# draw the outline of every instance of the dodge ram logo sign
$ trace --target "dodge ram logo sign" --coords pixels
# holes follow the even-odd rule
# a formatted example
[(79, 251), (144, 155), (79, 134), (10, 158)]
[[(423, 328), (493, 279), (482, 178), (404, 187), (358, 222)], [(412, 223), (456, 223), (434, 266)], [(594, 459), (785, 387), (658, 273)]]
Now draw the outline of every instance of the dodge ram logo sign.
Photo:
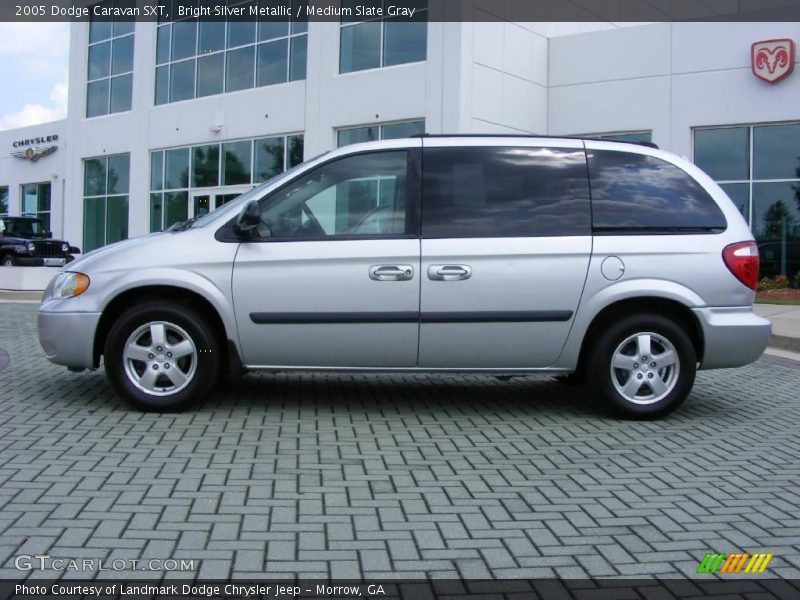
[(795, 57), (795, 49), (793, 39), (773, 39), (753, 43), (751, 49), (751, 67), (755, 76), (769, 83), (775, 83), (790, 75), (794, 67)]

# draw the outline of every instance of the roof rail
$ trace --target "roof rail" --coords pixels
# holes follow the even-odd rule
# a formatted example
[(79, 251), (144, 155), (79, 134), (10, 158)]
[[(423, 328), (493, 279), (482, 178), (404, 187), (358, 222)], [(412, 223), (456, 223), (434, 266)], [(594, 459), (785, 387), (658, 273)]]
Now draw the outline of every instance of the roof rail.
[(572, 136), (563, 136), (536, 134), (515, 134), (467, 133), (445, 134), (417, 133), (408, 137), (415, 138), (486, 138), (490, 137), (513, 138), (533, 138), (556, 139), (566, 139), (586, 141), (605, 141), (618, 143), (638, 145), (655, 149), (660, 149), (655, 143), (646, 141), (618, 140), (613, 140), (590, 137)]

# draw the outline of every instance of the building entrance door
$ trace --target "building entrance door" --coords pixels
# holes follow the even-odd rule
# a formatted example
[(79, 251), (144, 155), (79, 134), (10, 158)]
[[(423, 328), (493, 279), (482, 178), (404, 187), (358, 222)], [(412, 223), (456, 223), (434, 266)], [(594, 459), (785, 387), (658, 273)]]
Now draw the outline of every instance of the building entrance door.
[(189, 217), (200, 217), (222, 206), (250, 189), (249, 185), (232, 187), (219, 188), (196, 190), (191, 192), (190, 212)]

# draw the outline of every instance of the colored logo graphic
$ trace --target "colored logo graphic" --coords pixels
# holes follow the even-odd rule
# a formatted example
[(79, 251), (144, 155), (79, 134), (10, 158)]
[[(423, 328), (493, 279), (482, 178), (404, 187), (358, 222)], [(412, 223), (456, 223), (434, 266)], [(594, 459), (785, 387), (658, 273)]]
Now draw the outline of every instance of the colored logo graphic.
[(774, 555), (771, 553), (757, 553), (753, 554), (745, 553), (707, 553), (697, 569), (696, 573), (713, 574), (760, 574), (764, 572)]

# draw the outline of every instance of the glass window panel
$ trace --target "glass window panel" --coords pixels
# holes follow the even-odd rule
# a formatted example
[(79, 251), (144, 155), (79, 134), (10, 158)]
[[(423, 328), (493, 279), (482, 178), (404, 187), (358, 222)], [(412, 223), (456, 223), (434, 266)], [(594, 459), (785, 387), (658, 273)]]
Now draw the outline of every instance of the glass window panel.
[(199, 27), (199, 41), (198, 54), (201, 55), (207, 53), (223, 50), (225, 47), (225, 21), (201, 21)]
[(164, 210), (165, 214), (164, 225), (165, 229), (176, 223), (187, 220), (188, 216), (188, 192), (182, 191), (180, 192), (168, 192), (164, 194)]
[(112, 196), (107, 199), (106, 214), (106, 244), (110, 244), (128, 238), (128, 211), (129, 204), (127, 195), (124, 196)]
[(290, 81), (306, 80), (307, 55), (307, 35), (291, 37)]
[(91, 80), (109, 76), (110, 72), (111, 58), (111, 42), (97, 44), (89, 47), (88, 70), (88, 79)]
[(37, 208), (37, 193), (36, 184), (24, 184), (21, 189), (22, 202), (21, 203), (21, 211), (22, 215), (35, 213)]
[[(113, 22), (113, 36), (123, 36), (134, 32), (135, 25), (135, 21), (125, 21), (117, 20)], [(135, 4), (133, 3), (127, 3), (127, 5), (132, 6)]]
[(679, 167), (658, 158), (627, 152), (592, 150), (588, 155), (592, 194), (593, 226), (602, 230), (668, 230), (680, 229), (689, 230), (701, 228), (706, 230), (725, 229), (727, 224), (724, 216), (714, 200), (703, 187)]
[(201, 195), (194, 196), (193, 201), (193, 217), (199, 217), (204, 216), (210, 212), (211, 199), (211, 195), (205, 194)]
[(380, 49), (381, 23), (376, 21), (341, 27), (340, 52), (340, 72), (344, 73), (380, 67)]
[(695, 130), (694, 139), (694, 163), (716, 181), (737, 180), (749, 180), (749, 128), (745, 127), (729, 128)]
[(84, 234), (83, 249), (84, 253), (91, 251), (104, 245), (105, 241), (105, 197), (87, 198), (84, 201), (84, 219), (83, 228)]
[(791, 124), (787, 125), (763, 126), (754, 128), (754, 179), (800, 179), (800, 124)]
[(113, 113), (128, 111), (131, 109), (132, 91), (132, 74), (115, 77), (111, 78), (111, 87), (110, 112)]
[(159, 26), (157, 33), (157, 47), (156, 58), (157, 64), (162, 64), (168, 62), (170, 58), (170, 40), (171, 24)]
[(163, 165), (164, 155), (163, 151), (151, 152), (151, 163), (150, 190), (159, 190), (163, 189)]
[(390, 124), (382, 126), (381, 131), (381, 139), (387, 140), (404, 138), (419, 134), (424, 133), (425, 123), (424, 121), (416, 121), (412, 122)]
[(765, 277), (773, 277), (777, 275), (784, 275), (791, 279), (800, 269), (800, 189), (797, 183), (754, 183), (753, 188), (753, 219), (752, 228), (759, 247), (760, 265), (760, 276)]
[[(409, 22), (406, 18), (385, 21), (384, 38), (384, 54), (383, 65), (387, 66), (422, 61), (426, 60), (427, 50), (427, 20)], [(422, 12), (423, 19), (427, 14)]]
[(42, 183), (37, 185), (37, 204), (36, 208), (37, 212), (46, 211), (50, 211), (51, 203), (51, 183)]
[[(227, 48), (233, 48), (247, 44), (251, 44), (255, 42), (256, 28), (256, 21), (251, 20), (247, 20), (243, 18), (228, 19), (227, 30)], [(245, 14), (249, 14), (249, 4), (242, 5), (245, 10)]]
[(195, 60), (183, 61), (185, 62), (173, 63), (171, 66), (170, 102), (174, 102), (193, 98), (195, 90)]
[(225, 57), (223, 53), (215, 54), (198, 58), (197, 73), (197, 97), (219, 94), (223, 92), (224, 74), (224, 63)]
[(591, 211), (585, 153), (579, 149), (494, 147), (474, 148), (426, 148), (423, 192), (426, 202), (422, 217), (423, 235), (436, 238), (453, 237), (515, 237), (573, 235), (591, 235)]
[(163, 194), (159, 193), (150, 193), (150, 233), (162, 230), (163, 214)]
[(111, 71), (112, 75), (116, 75), (133, 71), (134, 41), (134, 36), (127, 36), (113, 41), (112, 48), (112, 62)]
[(169, 65), (165, 65), (156, 69), (155, 96), (155, 101), (156, 105), (164, 104), (169, 101)]
[(226, 52), (226, 90), (228, 92), (251, 88), (254, 86), (254, 68), (255, 46), (250, 46)]
[[(92, 43), (107, 39), (111, 37), (112, 29), (112, 25), (110, 21), (105, 21), (91, 20), (90, 25), (89, 38), (89, 42)], [(106, 1), (103, 5), (109, 5)]]
[(306, 15), (305, 4), (301, 8), (299, 20), (294, 18), (298, 13), (298, 6), (299, 2), (296, 0), (291, 1), (291, 13), (293, 17), (291, 23), (291, 33), (293, 34), (306, 33), (308, 29), (307, 14)]
[(263, 182), (279, 174), (284, 171), (284, 137), (275, 137), (255, 140), (255, 163), (254, 182)]
[(219, 153), (220, 147), (218, 143), (210, 145), (194, 147), (192, 150), (192, 187), (211, 187), (219, 185)]
[(130, 159), (128, 154), (113, 156), (108, 158), (108, 173), (107, 194), (127, 194), (129, 190), (129, 181)]
[(84, 161), (84, 196), (99, 196), (105, 194), (106, 186), (106, 159), (89, 159)]
[(194, 56), (196, 52), (197, 40), (197, 20), (194, 19), (186, 21), (180, 21), (173, 24), (172, 37), (172, 60), (178, 60)]
[(290, 136), (287, 141), (289, 154), (288, 161), (288, 168), (290, 168), (300, 164), (303, 162), (304, 146), (304, 135), (296, 135), (294, 136)]
[(736, 206), (748, 223), (749, 223), (749, 201), (750, 187), (748, 183), (736, 183), (732, 184), (722, 184), (720, 186), (726, 193)]
[(9, 210), (9, 194), (8, 187), (0, 187), (0, 214), (7, 214)]
[(258, 59), (257, 86), (263, 86), (285, 82), (287, 78), (288, 42), (287, 38), (271, 42), (258, 45)]
[(105, 79), (95, 82), (89, 83), (87, 87), (87, 117), (91, 118), (97, 116), (108, 114), (109, 96), (109, 80)]
[(223, 145), (223, 185), (247, 184), (251, 182), (251, 141), (231, 142)]
[(288, 22), (270, 21), (263, 21), (259, 23), (259, 40), (261, 41), (273, 39), (288, 35)]
[(652, 132), (647, 131), (645, 132), (626, 133), (614, 134), (603, 134), (595, 136), (588, 136), (591, 137), (595, 137), (598, 139), (609, 141), (632, 142), (652, 142)]
[(189, 148), (180, 148), (165, 151), (165, 180), (164, 185), (165, 189), (173, 189), (188, 188), (189, 176)]
[(379, 139), (379, 126), (368, 126), (370, 127), (351, 128), (339, 130), (337, 134), (337, 143), (338, 147), (341, 147), (352, 144), (370, 141), (375, 141)]

